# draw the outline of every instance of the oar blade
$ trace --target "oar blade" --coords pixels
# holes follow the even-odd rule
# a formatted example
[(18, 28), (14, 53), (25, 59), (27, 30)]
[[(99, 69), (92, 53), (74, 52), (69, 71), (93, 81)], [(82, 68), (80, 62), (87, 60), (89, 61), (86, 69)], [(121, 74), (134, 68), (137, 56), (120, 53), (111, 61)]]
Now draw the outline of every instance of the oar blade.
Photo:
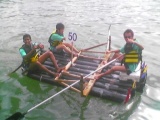
[(15, 113), (11, 116), (6, 119), (7, 120), (19, 120), (21, 119), (26, 115), (19, 112), (17, 112)]
[(22, 67), (23, 64), (21, 63), (22, 64), (15, 69), (15, 70), (10, 73), (8, 73), (8, 77), (9, 76), (13, 73), (15, 73), (18, 69)]

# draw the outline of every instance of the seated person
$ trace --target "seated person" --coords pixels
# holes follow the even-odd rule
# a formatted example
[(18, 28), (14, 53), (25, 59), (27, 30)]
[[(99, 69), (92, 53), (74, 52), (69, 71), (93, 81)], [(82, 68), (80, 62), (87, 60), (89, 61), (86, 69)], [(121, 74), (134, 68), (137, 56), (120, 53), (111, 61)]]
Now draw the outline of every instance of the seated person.
[(49, 41), (48, 41), (50, 44), (50, 50), (53, 52), (55, 52), (59, 50), (63, 50), (68, 53), (75, 55), (77, 55), (78, 51), (79, 52), (73, 45), (73, 54), (71, 50), (72, 46), (72, 45), (68, 43), (65, 43), (62, 41), (67, 39), (63, 36), (64, 29), (64, 25), (61, 23), (57, 23), (56, 27), (56, 31), (51, 34), (49, 38)]
[[(129, 75), (130, 73), (134, 72), (137, 67), (139, 62), (142, 58), (141, 54), (143, 49), (144, 49), (142, 45), (139, 44), (137, 40), (133, 39), (134, 38), (134, 34), (132, 30), (131, 29), (127, 29), (124, 33), (123, 35), (126, 42), (126, 43), (122, 48), (118, 50), (109, 51), (106, 53), (110, 53), (114, 52), (115, 53), (112, 59), (114, 59), (118, 57), (120, 57), (119, 60), (122, 60), (123, 65), (119, 66), (114, 66), (110, 69), (103, 73), (99, 74), (96, 77), (95, 75), (95, 79), (98, 79), (105, 75), (108, 75), (114, 72), (115, 71), (120, 71), (125, 72)], [(120, 52), (124, 54), (125, 55), (120, 54)], [(119, 56), (121, 55), (122, 57)]]
[(38, 68), (45, 71), (50, 74), (54, 76), (58, 75), (57, 74), (53, 72), (48, 69), (43, 65), (41, 64), (44, 63), (47, 58), (50, 58), (55, 67), (58, 73), (61, 69), (60, 67), (59, 69), (59, 67), (54, 56), (52, 52), (48, 51), (44, 52), (42, 55), (38, 56), (38, 53), (37, 55), (36, 49), (42, 49), (45, 47), (41, 44), (35, 45), (32, 43), (31, 42), (31, 36), (29, 34), (25, 34), (23, 37), (24, 46), (23, 44), (22, 46), (19, 50), (21, 55), (23, 58), (23, 62), (25, 67), (27, 67), (26, 69), (30, 71), (34, 71), (38, 69), (36, 68)]

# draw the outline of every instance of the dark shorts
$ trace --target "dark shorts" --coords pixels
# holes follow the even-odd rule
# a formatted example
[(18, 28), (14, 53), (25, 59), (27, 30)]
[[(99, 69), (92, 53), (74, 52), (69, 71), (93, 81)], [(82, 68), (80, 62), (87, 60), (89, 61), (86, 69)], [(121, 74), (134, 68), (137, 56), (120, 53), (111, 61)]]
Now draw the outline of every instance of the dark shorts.
[(55, 46), (54, 48), (51, 49), (53, 50), (49, 49), (53, 52), (57, 52), (58, 51)]
[(30, 63), (28, 67), (28, 73), (38, 73), (40, 70), (37, 64), (35, 63)]
[(50, 48), (50, 50), (53, 54), (56, 53), (60, 54), (64, 54), (64, 51), (62, 50), (57, 50), (55, 46), (52, 50)]

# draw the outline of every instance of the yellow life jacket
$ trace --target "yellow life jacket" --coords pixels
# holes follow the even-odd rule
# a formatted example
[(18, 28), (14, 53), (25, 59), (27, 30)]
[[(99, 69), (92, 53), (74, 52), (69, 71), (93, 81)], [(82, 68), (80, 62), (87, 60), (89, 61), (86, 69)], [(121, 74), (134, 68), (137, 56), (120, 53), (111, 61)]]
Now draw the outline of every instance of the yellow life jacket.
[(48, 42), (49, 42), (51, 46), (55, 47), (59, 45), (60, 43), (61, 45), (63, 41), (53, 41), (51, 38), (52, 35), (57, 33), (56, 32), (56, 31), (57, 30), (53, 31), (49, 38)]
[(37, 60), (38, 62), (39, 54), (37, 53), (36, 52), (35, 56), (34, 56), (30, 59), (32, 63), (35, 63)]
[[(28, 64), (36, 62), (38, 59), (39, 55), (36, 51), (36, 49), (31, 56), (31, 58), (29, 58), (23, 59), (24, 64)], [(30, 47), (28, 47), (25, 45), (24, 44), (21, 48), (25, 50), (26, 54), (27, 54), (33, 49), (33, 45), (32, 43)]]
[(141, 57), (141, 55), (135, 51), (133, 51), (135, 50), (131, 51), (128, 53), (124, 55), (124, 63), (138, 63), (140, 61)]

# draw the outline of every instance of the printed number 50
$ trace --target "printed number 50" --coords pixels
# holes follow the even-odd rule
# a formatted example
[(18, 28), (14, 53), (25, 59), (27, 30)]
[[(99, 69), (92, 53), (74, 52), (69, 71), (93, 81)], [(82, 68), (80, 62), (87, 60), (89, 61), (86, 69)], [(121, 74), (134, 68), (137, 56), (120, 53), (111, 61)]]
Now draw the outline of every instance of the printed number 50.
[(69, 32), (68, 39), (71, 40), (76, 41), (77, 39), (77, 34), (75, 33)]

